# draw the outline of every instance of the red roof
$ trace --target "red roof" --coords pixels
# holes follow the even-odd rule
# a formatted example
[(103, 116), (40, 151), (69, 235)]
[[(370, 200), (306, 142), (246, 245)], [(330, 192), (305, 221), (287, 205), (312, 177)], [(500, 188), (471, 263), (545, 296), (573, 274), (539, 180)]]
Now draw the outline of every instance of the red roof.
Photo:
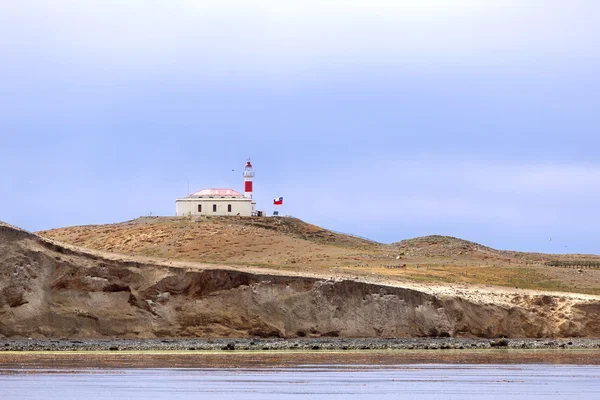
[(211, 197), (209, 196), (218, 197), (224, 196), (233, 197), (244, 197), (241, 193), (232, 189), (225, 189), (214, 188), (210, 189), (203, 189), (194, 193), (189, 196), (192, 197)]

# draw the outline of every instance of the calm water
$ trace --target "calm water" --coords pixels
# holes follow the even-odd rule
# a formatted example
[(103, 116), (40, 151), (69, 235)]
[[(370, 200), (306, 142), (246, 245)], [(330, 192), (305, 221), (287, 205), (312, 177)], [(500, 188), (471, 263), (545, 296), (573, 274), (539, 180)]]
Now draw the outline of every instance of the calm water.
[(131, 399), (228, 399), (260, 400), (307, 399), (459, 399), (463, 400), (474, 399), (600, 399), (600, 366), (529, 365), (405, 365), (396, 367), (346, 366), (306, 366), (294, 368), (237, 369), (139, 369), (55, 371), (43, 370), (0, 370), (0, 396), (1, 400), (18, 399)]

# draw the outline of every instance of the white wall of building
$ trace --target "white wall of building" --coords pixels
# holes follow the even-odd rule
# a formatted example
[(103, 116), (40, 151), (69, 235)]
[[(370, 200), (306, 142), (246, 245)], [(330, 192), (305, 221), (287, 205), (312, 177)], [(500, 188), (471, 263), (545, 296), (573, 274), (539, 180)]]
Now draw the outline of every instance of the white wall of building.
[[(217, 216), (230, 215), (253, 216), (256, 211), (256, 203), (249, 199), (239, 198), (185, 198), (176, 200), (176, 216), (201, 215), (213, 215)], [(215, 206), (216, 204), (216, 211), (213, 211)], [(228, 210), (231, 205), (231, 211)], [(198, 209), (201, 205), (201, 210)]]

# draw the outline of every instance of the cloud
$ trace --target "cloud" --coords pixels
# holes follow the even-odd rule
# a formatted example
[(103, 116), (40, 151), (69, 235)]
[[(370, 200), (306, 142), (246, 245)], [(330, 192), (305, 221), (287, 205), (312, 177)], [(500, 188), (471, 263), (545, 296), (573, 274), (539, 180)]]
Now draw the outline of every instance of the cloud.
[(286, 2), (267, 0), (250, 2), (239, 0), (174, 0), (167, 2), (140, 0), (119, 1), (115, 0), (57, 0), (50, 2), (25, 0), (6, 3), (0, 11), (0, 33), (11, 41), (0, 39), (0, 48), (36, 50), (49, 59), (59, 59), (68, 65), (136, 71), (141, 74), (165, 70), (186, 73), (197, 71), (214, 75), (238, 73), (269, 74), (311, 74), (314, 68), (337, 71), (340, 67), (379, 66), (441, 70), (450, 67), (503, 65), (531, 61), (544, 65), (550, 60), (561, 64), (567, 54), (569, 65), (578, 60), (597, 61), (590, 49), (591, 38), (600, 34), (594, 11), (600, 11), (600, 5), (590, 2), (522, 0), (438, 0), (406, 1), (378, 0), (366, 1), (313, 0)]
[(474, 187), (498, 193), (509, 193), (532, 196), (543, 196), (544, 198), (561, 197), (575, 195), (579, 196), (584, 195), (600, 196), (600, 187), (595, 183), (600, 182), (600, 166), (592, 164), (532, 164), (518, 165), (473, 165), (460, 167), (463, 173), (473, 183)]
[(600, 223), (600, 212), (596, 211), (596, 204), (600, 203), (600, 165), (568, 164), (525, 164), (470, 162), (455, 160), (442, 160), (427, 162), (425, 157), (408, 157), (401, 161), (379, 160), (358, 160), (342, 169), (334, 167), (324, 170), (303, 182), (304, 186), (297, 185), (280, 188), (280, 192), (288, 199), (289, 211), (293, 214), (312, 216), (316, 218), (347, 219), (373, 224), (431, 222), (463, 224), (498, 224), (516, 229), (549, 226), (566, 226), (574, 229), (578, 226)]

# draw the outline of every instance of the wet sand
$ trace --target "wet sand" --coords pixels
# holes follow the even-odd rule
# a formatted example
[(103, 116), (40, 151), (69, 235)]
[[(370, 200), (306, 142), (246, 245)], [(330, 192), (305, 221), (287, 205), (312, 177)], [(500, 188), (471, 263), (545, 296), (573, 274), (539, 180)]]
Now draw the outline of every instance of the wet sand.
[(494, 349), (492, 350), (401, 350), (331, 351), (254, 351), (232, 352), (210, 351), (152, 351), (92, 352), (15, 352), (9, 351), (0, 353), (0, 372), (17, 368), (37, 369), (102, 368), (262, 368), (292, 367), (303, 365), (351, 365), (388, 366), (412, 364), (545, 364), (600, 365), (600, 350), (524, 350)]

